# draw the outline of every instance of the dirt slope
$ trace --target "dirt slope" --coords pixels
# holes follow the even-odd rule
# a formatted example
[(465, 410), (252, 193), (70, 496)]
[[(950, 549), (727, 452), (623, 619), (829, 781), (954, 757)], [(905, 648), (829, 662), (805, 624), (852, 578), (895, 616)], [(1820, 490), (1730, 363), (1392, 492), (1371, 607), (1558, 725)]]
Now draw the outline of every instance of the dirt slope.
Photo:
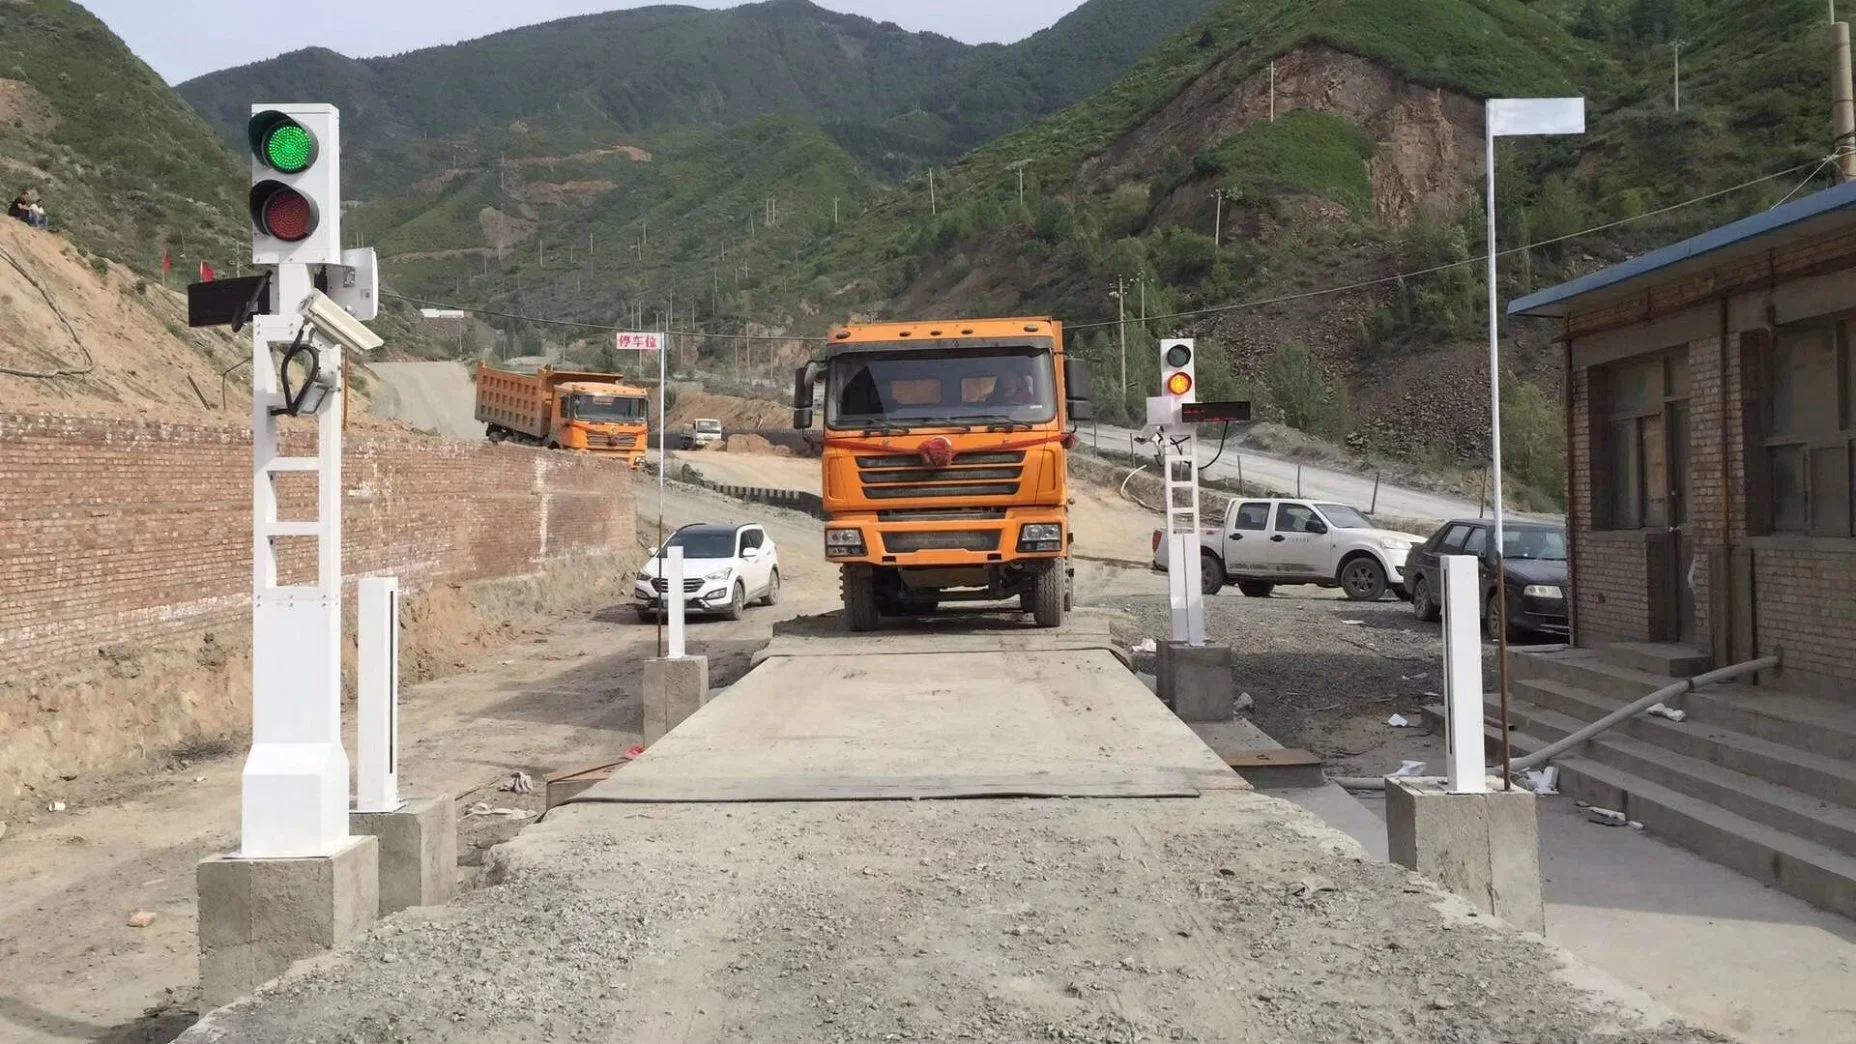
[[(63, 236), (0, 220), (0, 410), (135, 414), (193, 420), (220, 408), (221, 372), (248, 357), (250, 349), (224, 331), (187, 329), (185, 295), (147, 281), (113, 262), (85, 257)], [(249, 376), (241, 369), (227, 380), (227, 416), (242, 416), (249, 408)], [(14, 371), (51, 375), (30, 378)]]

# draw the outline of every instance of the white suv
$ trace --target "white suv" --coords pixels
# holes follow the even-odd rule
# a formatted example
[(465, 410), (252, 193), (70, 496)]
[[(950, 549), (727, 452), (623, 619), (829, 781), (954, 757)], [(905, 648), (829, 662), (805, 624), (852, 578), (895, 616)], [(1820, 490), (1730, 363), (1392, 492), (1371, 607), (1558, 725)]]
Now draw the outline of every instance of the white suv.
[(739, 620), (750, 601), (771, 607), (780, 596), (781, 578), (777, 547), (761, 525), (720, 525), (698, 524), (679, 529), (640, 569), (634, 592), (634, 605), (641, 621), (653, 621), (664, 608), (667, 583), (662, 578), (668, 564), (661, 552), (673, 546), (683, 549), (684, 597), (687, 612), (720, 614), (731, 620)]

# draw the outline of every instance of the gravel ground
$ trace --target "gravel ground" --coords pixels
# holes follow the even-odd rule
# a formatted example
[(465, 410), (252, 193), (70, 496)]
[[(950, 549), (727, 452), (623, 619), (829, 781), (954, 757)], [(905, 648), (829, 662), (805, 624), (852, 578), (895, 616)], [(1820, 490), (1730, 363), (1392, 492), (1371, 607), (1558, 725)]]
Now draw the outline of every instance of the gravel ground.
[(568, 806), (493, 855), (489, 886), (432, 915), (388, 921), (359, 946), (205, 1021), (183, 1041), (366, 1044), (378, 1042), (663, 1041), (723, 1042), (1068, 1041), (1092, 1044), (1181, 1041), (1571, 1044), (1601, 1039), (1656, 1044), (1720, 1040), (1674, 1023), (1646, 1021), (1618, 1000), (1573, 984), (1559, 954), (1540, 941), (1483, 921), (1412, 874), (1364, 858), (1352, 843), (1291, 806), (1256, 793), (1230, 792), (1195, 800), (941, 802), (732, 806)]
[[(1406, 603), (1389, 598), (1371, 605), (1348, 601), (1335, 592), (1305, 587), (1281, 589), (1270, 599), (1248, 599), (1231, 589), (1206, 601), (1208, 641), (1233, 646), (1237, 689), (1250, 694), (1255, 704), (1247, 716), (1275, 740), (1322, 756), (1331, 775), (1377, 776), (1396, 769), (1404, 760), (1426, 760), (1434, 771), (1442, 771), (1443, 739), (1427, 732), (1420, 712), (1425, 705), (1443, 702), (1441, 625), (1420, 623)], [(1164, 596), (1111, 598), (1101, 604), (1126, 611), (1115, 637), (1134, 648), (1144, 639), (1164, 640), (1170, 635), (1170, 613)], [(1494, 691), (1495, 649), (1485, 643), (1485, 684)], [(1136, 670), (1153, 672), (1153, 656), (1136, 656)], [(1413, 728), (1393, 728), (1387, 723), (1394, 714), (1403, 715)]]

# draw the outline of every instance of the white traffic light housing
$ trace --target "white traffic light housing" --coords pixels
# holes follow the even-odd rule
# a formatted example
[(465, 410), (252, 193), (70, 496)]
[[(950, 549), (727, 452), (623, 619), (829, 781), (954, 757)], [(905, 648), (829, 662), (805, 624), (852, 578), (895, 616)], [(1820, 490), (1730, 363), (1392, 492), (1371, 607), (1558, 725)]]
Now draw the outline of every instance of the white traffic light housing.
[(288, 105), (254, 105), (248, 129), (252, 176), (250, 204), (254, 264), (341, 265), (339, 112), (334, 106), (323, 104)]
[(1160, 346), (1161, 356), (1161, 374), (1162, 394), (1177, 408), (1180, 404), (1197, 402), (1195, 341), (1191, 339), (1163, 340)]

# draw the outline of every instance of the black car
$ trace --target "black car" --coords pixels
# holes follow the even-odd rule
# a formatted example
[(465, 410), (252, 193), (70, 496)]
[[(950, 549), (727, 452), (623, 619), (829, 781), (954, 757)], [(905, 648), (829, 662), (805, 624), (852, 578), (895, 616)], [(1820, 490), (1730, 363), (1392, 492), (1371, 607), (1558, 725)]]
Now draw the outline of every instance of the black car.
[[(1570, 634), (1568, 608), (1568, 543), (1563, 526), (1530, 522), (1504, 523), (1509, 635), (1511, 639), (1532, 634), (1562, 636)], [(1481, 559), (1481, 609), (1485, 634), (1494, 635), (1498, 627), (1495, 563), (1491, 548), (1493, 524), (1489, 519), (1451, 521), (1445, 524), (1424, 544), (1412, 552), (1406, 571), (1413, 609), (1420, 619), (1431, 623), (1441, 619), (1442, 557), (1446, 555), (1471, 555)]]

